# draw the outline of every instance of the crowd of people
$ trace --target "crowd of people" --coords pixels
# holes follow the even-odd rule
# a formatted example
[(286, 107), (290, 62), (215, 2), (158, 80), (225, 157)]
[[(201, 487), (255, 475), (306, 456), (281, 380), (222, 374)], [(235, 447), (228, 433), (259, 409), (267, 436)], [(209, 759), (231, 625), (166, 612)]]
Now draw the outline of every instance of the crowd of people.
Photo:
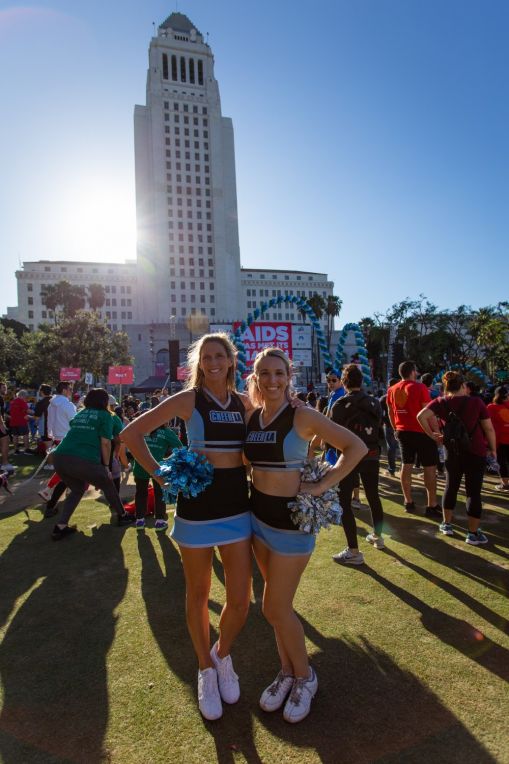
[[(392, 379), (387, 390), (376, 396), (363, 389), (363, 375), (355, 362), (327, 373), (328, 396), (292, 394), (290, 361), (280, 348), (267, 348), (256, 356), (245, 394), (235, 390), (235, 348), (226, 334), (205, 335), (191, 347), (188, 361), (189, 377), (184, 389), (172, 396), (163, 388), (143, 401), (128, 395), (119, 403), (103, 388), (93, 388), (84, 395), (74, 393), (71, 383), (58, 382), (54, 396), (50, 385), (42, 384), (32, 414), (29, 410), (26, 391), (20, 389), (11, 400), (7, 419), (5, 383), (0, 381), (0, 429), (3, 470), (9, 471), (9, 440), (15, 452), (30, 453), (28, 421), (35, 420), (41, 452), (49, 454), (53, 474), (41, 492), (47, 517), (58, 516), (51, 535), (56, 542), (77, 531), (68, 522), (90, 483), (102, 491), (118, 524), (145, 528), (149, 487), (152, 483), (156, 531), (166, 531), (168, 524), (160, 462), (183, 444), (206, 457), (213, 467), (212, 483), (192, 499), (178, 494), (171, 536), (180, 549), (186, 585), (186, 619), (198, 666), (198, 705), (203, 716), (210, 721), (222, 717), (224, 704), (236, 703), (241, 689), (231, 656), (232, 647), (247, 618), (250, 599), (252, 553), (264, 580), (263, 613), (273, 629), (280, 664), (275, 679), (261, 694), (260, 707), (270, 713), (282, 708), (285, 720), (296, 724), (308, 715), (319, 681), (308, 659), (302, 626), (293, 608), (294, 597), (315, 545), (315, 536), (295, 526), (292, 509), (299, 495), (321, 496), (328, 489), (337, 488), (347, 546), (332, 557), (342, 565), (363, 565), (354, 510), (362, 483), (373, 526), (365, 539), (375, 550), (384, 550), (384, 510), (379, 491), (381, 444), (385, 444), (388, 477), (397, 477), (397, 455), (405, 513), (418, 513), (412, 482), (416, 466), (422, 468), (426, 495), (425, 517), (438, 521), (438, 532), (449, 537), (458, 531), (452, 522), (462, 478), (465, 483), (468, 545), (484, 545), (489, 540), (480, 527), (482, 508), (481, 491), (487, 463), (500, 472), (500, 491), (509, 491), (509, 390), (498, 386), (488, 406), (458, 371), (444, 373), (441, 390), (434, 390), (432, 375), (420, 375), (415, 362), (406, 361), (399, 365), (399, 379)], [(224, 569), (225, 595), (217, 642), (211, 646), (208, 604), (214, 547), (218, 548)], [(119, 496), (120, 474), (132, 469), (136, 489), (134, 514), (127, 512)], [(317, 483), (301, 482), (301, 470), (306, 460), (314, 456), (330, 465)], [(446, 473), (441, 505), (437, 497), (437, 473)], [(68, 490), (59, 510), (58, 502)]]

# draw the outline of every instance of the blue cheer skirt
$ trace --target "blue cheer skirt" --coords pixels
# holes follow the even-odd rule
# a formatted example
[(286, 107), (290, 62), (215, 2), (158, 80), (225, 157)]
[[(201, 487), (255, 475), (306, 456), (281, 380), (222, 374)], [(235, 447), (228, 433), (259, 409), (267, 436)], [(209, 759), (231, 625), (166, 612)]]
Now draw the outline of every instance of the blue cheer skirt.
[(199, 548), (219, 546), (243, 541), (251, 538), (251, 523), (250, 512), (244, 512), (237, 515), (210, 520), (188, 520), (176, 515), (174, 519), (174, 525), (170, 535), (175, 542), (180, 546), (191, 548)]

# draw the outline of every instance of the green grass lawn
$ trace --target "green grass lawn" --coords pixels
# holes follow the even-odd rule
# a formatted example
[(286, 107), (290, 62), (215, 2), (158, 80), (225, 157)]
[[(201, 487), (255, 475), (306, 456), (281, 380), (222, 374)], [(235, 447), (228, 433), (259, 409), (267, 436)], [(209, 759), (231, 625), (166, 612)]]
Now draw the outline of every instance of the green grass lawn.
[[(359, 511), (360, 548), (365, 552), (366, 566), (347, 569), (331, 562), (331, 555), (346, 545), (341, 528), (322, 533), (295, 600), (321, 686), (309, 718), (299, 725), (287, 725), (279, 712), (271, 716), (258, 709), (258, 696), (279, 669), (272, 634), (260, 611), (261, 581), (255, 574), (250, 618), (234, 649), (234, 662), (241, 679), (242, 697), (236, 706), (226, 708), (221, 721), (203, 722), (196, 705), (196, 665), (184, 622), (184, 585), (178, 550), (167, 536), (110, 526), (108, 509), (101, 502), (83, 501), (75, 514), (80, 533), (57, 544), (48, 540), (53, 521), (43, 519), (38, 508), (0, 516), (0, 672), (3, 706), (0, 718), (0, 760), (6, 764), (100, 764), (150, 764), (174, 762), (262, 763), (321, 762), (328, 764), (380, 762), (454, 762), (478, 764), (509, 761), (509, 603), (509, 506), (492, 489), (486, 493), (489, 508), (483, 526), (491, 541), (487, 548), (469, 548), (464, 542), (464, 510), (457, 511), (461, 534), (451, 539), (437, 536), (435, 522), (403, 514), (396, 480), (381, 481), (387, 522), (386, 551), (373, 550), (364, 540), (369, 512)], [(210, 606), (213, 638), (224, 598), (220, 564), (215, 564)]]

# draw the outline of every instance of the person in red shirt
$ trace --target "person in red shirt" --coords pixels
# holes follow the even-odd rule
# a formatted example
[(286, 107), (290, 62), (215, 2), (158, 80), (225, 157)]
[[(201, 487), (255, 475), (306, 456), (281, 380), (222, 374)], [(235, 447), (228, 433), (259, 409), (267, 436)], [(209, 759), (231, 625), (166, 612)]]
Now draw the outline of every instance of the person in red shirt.
[(29, 447), (28, 412), (29, 408), (27, 403), (28, 393), (24, 390), (19, 390), (15, 398), (11, 401), (9, 410), (10, 418), (10, 427), (13, 438), (15, 449), (14, 453), (17, 454), (21, 453), (19, 446), (19, 437), (23, 438), (24, 454), (31, 454)]
[(417, 415), (431, 399), (428, 388), (417, 380), (418, 372), (414, 361), (403, 361), (398, 368), (401, 381), (390, 387), (387, 392), (387, 406), (392, 427), (400, 445), (402, 465), (400, 477), (406, 512), (414, 512), (416, 508), (412, 496), (412, 468), (417, 456), (424, 470), (424, 482), (427, 494), (426, 516), (437, 519), (442, 517), (441, 508), (437, 505), (436, 484), (436, 469), (438, 462), (438, 452), (436, 443), (425, 434), (417, 419)]
[(500, 468), (500, 473), (501, 483), (495, 488), (502, 491), (509, 491), (509, 390), (504, 386), (500, 386), (495, 389), (495, 394), (492, 403), (488, 404), (487, 408), (495, 431), (496, 439), (497, 458)]

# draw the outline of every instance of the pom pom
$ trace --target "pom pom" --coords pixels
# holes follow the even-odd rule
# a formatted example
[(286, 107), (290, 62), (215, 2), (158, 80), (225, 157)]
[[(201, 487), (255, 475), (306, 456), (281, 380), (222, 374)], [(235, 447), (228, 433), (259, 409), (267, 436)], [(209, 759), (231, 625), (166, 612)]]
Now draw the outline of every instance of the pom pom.
[(186, 498), (195, 498), (212, 483), (214, 467), (204, 456), (186, 448), (180, 448), (174, 450), (168, 459), (163, 460), (154, 474), (163, 477), (165, 481), (163, 488), (163, 498), (166, 503), (174, 503), (179, 492)]
[[(339, 503), (338, 490), (331, 487), (318, 497), (303, 493), (297, 494), (295, 502), (291, 502), (287, 505), (292, 511), (291, 520), (301, 531), (316, 535), (323, 528), (329, 529), (331, 525), (341, 525), (342, 508)], [(301, 471), (301, 482), (318, 482), (329, 471), (330, 465), (314, 459), (305, 463)]]

